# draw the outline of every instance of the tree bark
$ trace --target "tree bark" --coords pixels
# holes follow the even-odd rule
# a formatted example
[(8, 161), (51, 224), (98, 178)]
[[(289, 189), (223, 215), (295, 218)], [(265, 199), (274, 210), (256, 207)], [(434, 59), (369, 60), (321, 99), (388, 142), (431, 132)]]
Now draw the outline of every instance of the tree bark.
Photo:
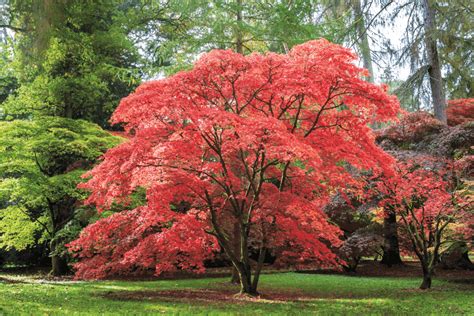
[(396, 215), (393, 211), (389, 210), (385, 210), (384, 223), (383, 227), (384, 231), (384, 240), (383, 255), (381, 263), (386, 265), (390, 267), (397, 264), (402, 264), (399, 248), (398, 233)]
[(256, 288), (252, 282), (252, 276), (250, 266), (248, 266), (244, 263), (240, 262), (234, 262), (234, 266), (235, 266), (238, 272), (239, 279), (241, 287), (240, 292), (240, 294), (245, 295), (254, 296), (258, 295)]
[(432, 270), (425, 266), (422, 267), (423, 271), (423, 280), (420, 286), (420, 289), (425, 290), (425, 289), (429, 289), (431, 288), (432, 278)]
[(260, 250), (256, 268), (255, 270), (254, 277), (252, 284), (253, 289), (254, 287), (255, 292), (257, 292), (256, 290), (258, 285), (260, 274), (263, 267), (264, 262), (266, 254), (266, 250), (263, 246)]
[[(232, 244), (234, 252), (236, 256), (236, 257), (240, 258), (241, 254), (240, 247), (240, 226), (238, 222), (237, 222), (233, 224), (233, 242)], [(237, 268), (233, 266), (231, 279), (230, 283), (234, 284), (238, 284), (240, 283), (240, 279), (239, 274)]]
[(423, 276), (423, 281), (421, 285), (420, 284), (420, 289), (424, 290), (426, 289), (430, 289), (431, 287), (432, 280), (431, 275), (428, 274)]
[(232, 273), (230, 283), (233, 284), (239, 284), (240, 280), (238, 270), (234, 267), (232, 267)]
[(446, 103), (441, 71), (441, 67), (438, 54), (437, 43), (435, 35), (436, 28), (435, 23), (435, 11), (430, 0), (423, 0), (424, 14), (424, 21), (426, 53), (428, 61), (429, 67), (428, 71), (431, 90), (434, 113), (436, 118), (445, 124), (447, 124), (446, 108)]
[(65, 274), (69, 272), (69, 268), (68, 266), (67, 259), (57, 254), (57, 249), (60, 243), (56, 238), (55, 238), (57, 234), (72, 217), (74, 213), (74, 209), (73, 206), (76, 200), (72, 198), (67, 199), (65, 198), (59, 202), (54, 202), (47, 198), (48, 206), (49, 211), (52, 224), (52, 230), (50, 234), (51, 242), (50, 240), (51, 264), (52, 268), (50, 274), (56, 276), (60, 276)]
[(57, 245), (55, 241), (52, 241), (50, 244), (51, 251), (53, 254), (51, 257), (51, 270), (50, 274), (54, 276), (61, 276), (67, 274), (69, 270), (68, 264), (66, 259), (54, 253), (56, 251)]
[(241, 29), (242, 15), (242, 0), (238, 0), (236, 1), (237, 5), (237, 11), (236, 15), (237, 23), (237, 29), (235, 30), (236, 42), (236, 52), (240, 54), (243, 54), (243, 41)]
[(353, 0), (353, 7), (355, 15), (356, 22), (355, 24), (357, 32), (358, 40), (358, 44), (362, 58), (363, 62), (363, 66), (368, 70), (370, 75), (368, 78), (368, 82), (374, 82), (373, 72), (373, 68), (371, 55), (371, 51), (367, 33), (367, 27), (365, 24), (365, 18), (363, 10), (362, 12), (362, 7), (361, 0)]

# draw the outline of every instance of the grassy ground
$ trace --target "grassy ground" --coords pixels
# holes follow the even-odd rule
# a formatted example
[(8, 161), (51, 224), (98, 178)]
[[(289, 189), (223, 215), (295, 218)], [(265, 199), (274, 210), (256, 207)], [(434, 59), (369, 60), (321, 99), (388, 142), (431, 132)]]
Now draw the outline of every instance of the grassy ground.
[(185, 315), (205, 314), (209, 315), (226, 314), (264, 315), (273, 314), (301, 315), (308, 314), (414, 314), (418, 315), (427, 314), (474, 314), (474, 286), (472, 282), (458, 282), (435, 280), (432, 290), (423, 292), (416, 289), (420, 282), (420, 278), (358, 277), (352, 276), (292, 273), (267, 274), (262, 276), (260, 290), (263, 294), (261, 299), (253, 300), (238, 298), (233, 295), (238, 289), (226, 283), (227, 278), (145, 281), (56, 282), (0, 274), (0, 304), (0, 314), (8, 315), (13, 314), (93, 314), (128, 315), (151, 314), (178, 314)]

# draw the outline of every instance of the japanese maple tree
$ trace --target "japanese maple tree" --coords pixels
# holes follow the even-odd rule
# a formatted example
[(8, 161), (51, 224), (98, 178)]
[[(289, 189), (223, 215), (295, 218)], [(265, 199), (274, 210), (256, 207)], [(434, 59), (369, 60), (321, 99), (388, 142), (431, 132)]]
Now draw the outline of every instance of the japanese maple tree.
[[(117, 273), (130, 273), (144, 269), (155, 268), (157, 274), (178, 269), (204, 271), (204, 262), (222, 248), (238, 272), (242, 293), (256, 295), (259, 276), (266, 252), (271, 251), (280, 261), (297, 266), (316, 264), (329, 266), (339, 264), (330, 246), (340, 244), (340, 230), (329, 222), (321, 210), (332, 192), (340, 188), (358, 188), (358, 183), (348, 171), (347, 166), (377, 171), (388, 170), (391, 158), (375, 145), (370, 123), (393, 119), (399, 110), (398, 99), (387, 94), (386, 87), (375, 85), (362, 80), (368, 73), (354, 64), (356, 56), (349, 50), (322, 39), (296, 46), (286, 55), (270, 53), (244, 56), (227, 50), (215, 50), (201, 57), (191, 70), (163, 79), (142, 84), (133, 94), (122, 100), (112, 119), (113, 123), (122, 124), (129, 135), (127, 142), (107, 152), (103, 161), (87, 175), (91, 178), (82, 186), (92, 192), (87, 202), (105, 210), (114, 203), (126, 203), (129, 195), (139, 188), (146, 188), (146, 205), (115, 214), (90, 225), (70, 247), (80, 260), (75, 266), (78, 278), (98, 278)], [(256, 255), (255, 263), (249, 258)]]
[(419, 289), (427, 289), (431, 287), (433, 272), (440, 258), (440, 250), (450, 223), (460, 225), (461, 231), (468, 233), (467, 227), (472, 221), (472, 202), (456, 192), (456, 172), (452, 163), (428, 156), (420, 156), (413, 159), (398, 162), (396, 168), (396, 174), (384, 177), (377, 185), (378, 192), (382, 197), (381, 205), (394, 211), (399, 219), (398, 224), (411, 243), (411, 249), (419, 259), (423, 273), (423, 281)]

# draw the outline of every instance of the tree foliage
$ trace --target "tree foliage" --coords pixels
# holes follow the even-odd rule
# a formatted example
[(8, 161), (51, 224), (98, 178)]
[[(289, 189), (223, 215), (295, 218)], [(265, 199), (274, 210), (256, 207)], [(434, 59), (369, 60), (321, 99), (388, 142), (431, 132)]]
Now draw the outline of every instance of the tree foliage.
[(28, 1), (12, 2), (13, 22), (24, 30), (15, 33), (15, 57), (13, 65), (20, 88), (1, 106), (6, 114), (18, 116), (39, 115), (59, 116), (76, 119), (85, 119), (107, 127), (107, 121), (120, 99), (128, 94), (141, 79), (137, 67), (139, 60), (137, 48), (133, 45), (126, 32), (121, 17), (124, 12), (117, 6), (121, 1), (97, 2), (67, 1), (48, 1), (32, 0)]
[[(381, 41), (383, 41), (382, 54), (385, 60), (392, 60), (387, 67), (402, 66), (410, 68), (410, 76), (395, 90), (402, 103), (411, 104), (414, 110), (428, 110), (432, 109), (431, 96), (434, 91), (428, 84), (433, 74), (433, 63), (429, 45), (436, 49), (442, 78), (437, 78), (441, 85), (445, 97), (453, 99), (471, 97), (473, 92), (472, 67), (473, 63), (472, 46), (472, 33), (470, 29), (473, 6), (473, 2), (468, 0), (448, 1), (437, 1), (429, 0), (423, 1), (406, 0), (402, 1), (394, 1), (392, 7), (381, 15), (381, 24), (391, 27), (401, 24), (405, 26), (402, 39), (402, 45), (397, 45), (393, 39), (381, 36)], [(429, 10), (430, 19), (426, 18)]]
[(468, 122), (474, 121), (474, 97), (469, 99), (461, 99), (449, 100), (447, 109), (448, 125), (452, 126), (462, 124)]
[(367, 229), (360, 229), (347, 238), (342, 245), (338, 250), (339, 255), (344, 261), (344, 267), (347, 271), (351, 272), (355, 272), (359, 263), (363, 257), (368, 257), (380, 254), (382, 249), (383, 241), (383, 237), (379, 234), (372, 232)]
[[(103, 209), (118, 201), (123, 201), (135, 188), (146, 188), (147, 205), (116, 214), (87, 227), (70, 248), (82, 259), (76, 266), (78, 278), (99, 278), (119, 269), (125, 273), (141, 268), (155, 268), (157, 273), (179, 269), (204, 270), (203, 261), (212, 255), (219, 247), (223, 249), (239, 273), (243, 292), (255, 294), (263, 258), (270, 249), (281, 260), (297, 266), (309, 264), (336, 265), (336, 256), (328, 246), (340, 244), (338, 228), (328, 222), (321, 209), (333, 190), (343, 186), (357, 188), (357, 182), (345, 168), (347, 164), (363, 169), (386, 170), (391, 158), (376, 146), (368, 123), (393, 119), (398, 111), (398, 103), (395, 97), (387, 95), (385, 88), (367, 82), (362, 79), (366, 71), (354, 65), (355, 55), (348, 50), (324, 40), (316, 40), (295, 47), (286, 55), (256, 53), (246, 56), (228, 51), (216, 50), (201, 57), (192, 70), (141, 85), (135, 93), (124, 99), (113, 116), (113, 123), (123, 123), (131, 138), (127, 142), (107, 152), (104, 161), (88, 174), (91, 178), (83, 187), (93, 191), (87, 201)], [(259, 254), (253, 280), (249, 257), (252, 252)], [(240, 246), (238, 253), (233, 246), (234, 242)]]
[(144, 11), (151, 10), (156, 13), (159, 9), (172, 13), (164, 14), (168, 19), (161, 19), (152, 23), (153, 27), (148, 29), (148, 36), (144, 36), (147, 56), (155, 61), (156, 71), (164, 70), (169, 75), (181, 70), (190, 68), (198, 55), (214, 49), (232, 49), (239, 53), (248, 54), (255, 51), (262, 52), (269, 51), (281, 53), (285, 53), (295, 45), (303, 43), (309, 40), (323, 37), (340, 44), (343, 40), (347, 19), (343, 16), (334, 17), (326, 14), (325, 6), (318, 1), (294, 1), (288, 2), (276, 0), (266, 1), (217, 0), (209, 1), (166, 1), (165, 7), (157, 1), (151, 1), (144, 5)]
[(54, 239), (58, 231), (73, 217), (77, 201), (84, 198), (84, 193), (77, 189), (81, 174), (108, 148), (119, 143), (117, 138), (102, 130), (97, 125), (83, 121), (77, 121), (53, 117), (45, 117), (31, 121), (18, 120), (0, 123), (0, 247), (8, 249), (13, 248), (19, 250), (32, 246), (36, 243), (48, 242)]
[(388, 139), (397, 144), (403, 144), (420, 141), (426, 136), (439, 131), (443, 128), (443, 124), (436, 119), (435, 119), (433, 115), (427, 112), (420, 111), (418, 112), (405, 113), (398, 123), (377, 131), (378, 141)]
[(419, 288), (423, 289), (430, 288), (433, 272), (440, 258), (440, 248), (444, 240), (449, 225), (456, 223), (460, 225), (465, 224), (467, 229), (472, 221), (472, 202), (464, 198), (454, 190), (453, 183), (454, 170), (450, 163), (427, 157), (420, 156), (416, 159), (399, 162), (396, 167), (397, 173), (384, 178), (378, 184), (378, 192), (384, 197), (381, 203), (384, 207), (390, 207), (398, 215), (400, 227), (407, 236), (411, 244), (411, 249), (419, 259), (423, 272), (423, 282)]

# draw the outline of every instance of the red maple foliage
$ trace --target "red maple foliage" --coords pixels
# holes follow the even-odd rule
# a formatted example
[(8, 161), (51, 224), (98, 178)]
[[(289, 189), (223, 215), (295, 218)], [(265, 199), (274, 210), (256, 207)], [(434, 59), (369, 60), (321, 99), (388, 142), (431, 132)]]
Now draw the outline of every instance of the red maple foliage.
[(382, 140), (387, 139), (392, 141), (397, 144), (416, 142), (420, 141), (426, 136), (440, 131), (444, 127), (443, 123), (438, 120), (430, 113), (423, 111), (419, 111), (415, 112), (405, 112), (401, 119), (397, 123), (376, 131), (377, 141), (381, 142)]
[[(155, 268), (157, 273), (179, 269), (204, 271), (203, 261), (211, 257), (219, 249), (223, 249), (238, 271), (242, 292), (256, 294), (259, 275), (266, 252), (270, 251), (282, 261), (298, 266), (309, 264), (338, 265), (337, 259), (330, 246), (340, 244), (340, 229), (329, 223), (321, 208), (337, 188), (359, 187), (346, 166), (388, 172), (391, 158), (375, 145), (369, 123), (394, 119), (399, 110), (398, 99), (387, 94), (387, 88), (366, 82), (362, 78), (368, 72), (354, 64), (356, 56), (349, 50), (322, 39), (294, 47), (288, 55), (269, 53), (244, 56), (227, 50), (215, 50), (198, 59), (193, 69), (161, 80), (145, 83), (121, 102), (111, 121), (123, 124), (130, 137), (128, 141), (106, 153), (103, 161), (88, 174), (89, 180), (82, 187), (93, 191), (86, 202), (106, 210), (113, 202), (124, 202), (137, 187), (146, 188), (146, 205), (105, 218), (87, 227), (69, 247), (81, 259), (75, 267), (78, 278), (98, 278), (117, 273), (128, 273), (145, 268)], [(252, 254), (259, 255), (254, 264), (250, 259)]]
[(463, 224), (460, 228), (461, 232), (464, 236), (465, 240), (471, 241), (471, 251), (474, 246), (473, 242), (474, 240), (474, 155), (465, 155), (465, 156), (455, 161), (453, 165), (453, 169), (458, 185), (456, 193), (462, 197), (464, 202), (470, 206), (466, 210), (463, 215)]
[(457, 173), (452, 162), (429, 156), (420, 156), (415, 159), (397, 162), (396, 174), (384, 177), (377, 184), (377, 194), (383, 197), (380, 205), (395, 212), (399, 220), (399, 226), (411, 244), (411, 250), (419, 258), (423, 273), (423, 282), (419, 288), (426, 289), (431, 287), (431, 280), (434, 269), (440, 258), (440, 247), (444, 240), (448, 225), (453, 224), (461, 225), (461, 231), (468, 232), (466, 228), (473, 220), (472, 207), (472, 202), (456, 192), (456, 181)]
[(448, 100), (448, 105), (446, 109), (447, 118), (449, 126), (453, 126), (465, 123), (465, 122), (474, 121), (474, 98), (470, 98), (466, 99), (462, 99)]

